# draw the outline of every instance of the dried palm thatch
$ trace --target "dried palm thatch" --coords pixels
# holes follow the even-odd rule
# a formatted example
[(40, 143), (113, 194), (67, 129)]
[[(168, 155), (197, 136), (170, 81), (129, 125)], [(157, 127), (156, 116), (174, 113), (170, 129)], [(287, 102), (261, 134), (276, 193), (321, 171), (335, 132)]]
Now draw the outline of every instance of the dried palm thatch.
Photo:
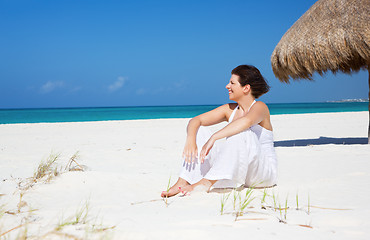
[(314, 72), (321, 74), (329, 70), (335, 73), (340, 70), (345, 73), (349, 73), (367, 68), (370, 61), (370, 0), (319, 0), (303, 15), (294, 24), (283, 36), (273, 52), (271, 58), (271, 63), (275, 76), (284, 82), (289, 82), (290, 77), (294, 79), (302, 78), (311, 79)]
[[(290, 78), (295, 79), (303, 78), (312, 80), (312, 75), (317, 72), (321, 75), (328, 71), (335, 73), (339, 71), (349, 74), (363, 69), (368, 69), (369, 73), (369, 88), (370, 86), (370, 0), (319, 0), (305, 13), (304, 13), (284, 35), (273, 51), (271, 58), (271, 63), (274, 74), (280, 81), (289, 83)], [(370, 142), (370, 121), (369, 123), (369, 144)]]

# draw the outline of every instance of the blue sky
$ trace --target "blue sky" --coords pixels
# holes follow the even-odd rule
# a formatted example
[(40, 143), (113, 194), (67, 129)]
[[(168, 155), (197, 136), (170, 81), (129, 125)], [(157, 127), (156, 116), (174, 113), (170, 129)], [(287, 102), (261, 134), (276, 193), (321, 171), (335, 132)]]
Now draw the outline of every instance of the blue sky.
[(272, 87), (270, 92), (260, 99), (268, 103), (313, 102), (354, 98), (368, 98), (368, 73), (364, 71), (351, 75), (327, 73), (324, 77), (314, 76), (314, 82), (302, 80), (288, 85), (278, 81), (273, 74), (270, 63), (270, 55), (282, 36), (289, 28), (315, 1), (311, 0), (261, 1), (234, 0), (224, 1), (174, 1), (99, 1), (57, 0), (53, 1), (31, 0), (0, 0), (0, 108), (75, 107), (185, 105), (220, 104), (229, 102), (225, 87), (230, 77), (230, 71), (239, 64), (252, 64), (259, 68)]

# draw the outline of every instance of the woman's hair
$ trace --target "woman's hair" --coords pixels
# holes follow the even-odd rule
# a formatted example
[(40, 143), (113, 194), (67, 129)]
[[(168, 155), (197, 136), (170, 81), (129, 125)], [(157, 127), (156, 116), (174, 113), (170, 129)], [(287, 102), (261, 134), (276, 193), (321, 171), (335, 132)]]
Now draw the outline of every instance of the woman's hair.
[(249, 65), (240, 65), (233, 69), (231, 73), (232, 74), (239, 76), (239, 82), (243, 87), (248, 84), (251, 86), (251, 92), (254, 97), (257, 98), (266, 93), (269, 91), (270, 87), (267, 82), (256, 67)]

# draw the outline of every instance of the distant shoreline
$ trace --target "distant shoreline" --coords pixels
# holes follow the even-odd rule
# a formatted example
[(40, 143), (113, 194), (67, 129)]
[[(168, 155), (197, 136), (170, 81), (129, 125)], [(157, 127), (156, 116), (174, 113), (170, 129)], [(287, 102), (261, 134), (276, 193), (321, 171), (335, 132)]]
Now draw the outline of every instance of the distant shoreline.
[(333, 101), (325, 101), (328, 102), (340, 103), (343, 102), (369, 102), (369, 99), (341, 99), (343, 100)]

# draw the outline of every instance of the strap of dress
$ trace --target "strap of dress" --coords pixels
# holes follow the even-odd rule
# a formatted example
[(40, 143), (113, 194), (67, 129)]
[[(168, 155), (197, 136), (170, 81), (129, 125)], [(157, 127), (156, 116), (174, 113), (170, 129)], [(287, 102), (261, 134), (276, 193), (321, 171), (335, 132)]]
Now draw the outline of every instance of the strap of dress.
[(256, 100), (254, 100), (252, 104), (250, 106), (247, 112), (249, 112), (249, 111), (251, 108), (256, 102)]
[[(237, 106), (233, 111), (229, 119), (229, 123), (232, 122), (233, 119), (236, 111), (239, 107), (239, 105), (237, 105)], [(249, 108), (248, 111), (248, 113), (251, 108), (256, 102), (256, 101), (255, 99)]]
[(229, 123), (232, 122), (233, 119), (236, 111), (238, 109), (239, 105), (237, 105), (237, 106), (233, 111), (229, 119)]

